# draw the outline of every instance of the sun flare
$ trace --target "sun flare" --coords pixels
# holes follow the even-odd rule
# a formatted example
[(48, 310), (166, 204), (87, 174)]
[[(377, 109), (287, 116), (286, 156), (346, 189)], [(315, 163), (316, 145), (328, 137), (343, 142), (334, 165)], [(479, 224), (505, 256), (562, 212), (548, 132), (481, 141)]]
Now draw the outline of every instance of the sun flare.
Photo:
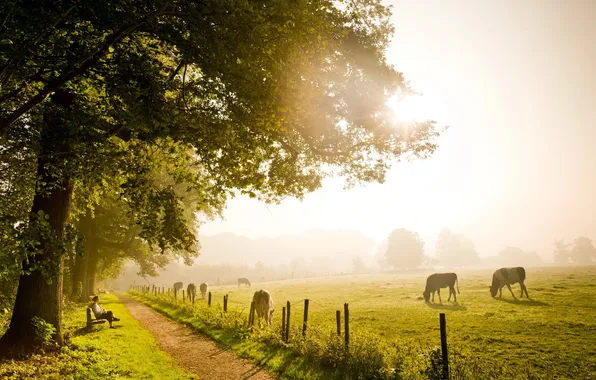
[(442, 107), (436, 102), (424, 96), (409, 96), (401, 98), (397, 94), (388, 99), (387, 105), (393, 113), (397, 122), (422, 122), (428, 120), (437, 120), (438, 114), (442, 112)]

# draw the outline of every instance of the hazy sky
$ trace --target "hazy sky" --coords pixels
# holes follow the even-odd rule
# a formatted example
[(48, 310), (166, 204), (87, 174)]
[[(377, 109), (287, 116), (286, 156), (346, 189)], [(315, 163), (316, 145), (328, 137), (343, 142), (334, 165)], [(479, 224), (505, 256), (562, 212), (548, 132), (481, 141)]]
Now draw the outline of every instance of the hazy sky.
[(268, 206), (242, 196), (230, 201), (223, 220), (214, 221), (202, 227), (201, 234), (231, 232), (253, 237), (295, 233), (309, 228), (356, 229), (377, 240), (385, 238), (391, 230), (402, 227), (418, 231), (425, 241), (427, 252), (433, 253), (437, 234), (442, 227), (449, 227), (473, 240), (481, 256), (493, 255), (506, 246), (515, 245), (525, 250), (533, 250), (550, 259), (553, 239), (585, 235), (596, 240), (596, 151), (596, 0), (526, 0), (504, 1), (405, 0), (385, 2), (393, 5), (393, 21), (397, 30), (387, 54), (390, 62), (410, 80), (414, 89), (423, 93), (429, 116), (450, 127), (440, 139), (437, 152), (429, 160), (399, 163), (392, 169), (384, 185), (372, 184), (346, 191), (341, 180), (328, 180), (323, 188), (299, 201), (290, 199), (277, 206)]

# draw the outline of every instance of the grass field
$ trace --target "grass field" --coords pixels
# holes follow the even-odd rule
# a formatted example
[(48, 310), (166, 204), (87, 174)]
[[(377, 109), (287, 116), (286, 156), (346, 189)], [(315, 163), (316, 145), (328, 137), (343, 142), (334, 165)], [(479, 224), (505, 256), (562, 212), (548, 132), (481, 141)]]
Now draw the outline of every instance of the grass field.
[(101, 303), (102, 307), (113, 311), (122, 321), (114, 323), (115, 329), (109, 329), (107, 323), (93, 326), (92, 331), (84, 332), (80, 330), (85, 324), (86, 319), (85, 310), (86, 305), (80, 304), (72, 305), (64, 312), (64, 332), (71, 332), (71, 343), (57, 350), (47, 350), (47, 352), (34, 355), (22, 360), (0, 360), (0, 379), (193, 379), (190, 374), (178, 367), (174, 360), (157, 348), (157, 343), (149, 332), (142, 328), (136, 320), (131, 317), (124, 305), (113, 295), (103, 295)]
[[(506, 287), (501, 300), (491, 298), (488, 289), (493, 271), (458, 271), (460, 293), (457, 305), (447, 302), (448, 290), (443, 291), (443, 305), (427, 305), (420, 299), (427, 274), (409, 275), (361, 275), (291, 280), (253, 284), (253, 288), (239, 288), (235, 286), (212, 287), (213, 307), (221, 307), (223, 295), (229, 293), (229, 308), (247, 314), (253, 292), (261, 288), (267, 289), (273, 295), (275, 311), (273, 324), (277, 331), (281, 323), (281, 309), (289, 300), (292, 305), (292, 325), (298, 327), (303, 323), (303, 299), (310, 298), (309, 325), (328, 331), (335, 331), (335, 310), (343, 310), (344, 303), (349, 303), (351, 333), (356, 334), (376, 334), (388, 341), (394, 341), (405, 346), (425, 348), (439, 345), (439, 313), (446, 312), (449, 345), (453, 351), (464, 350), (472, 353), (481, 366), (503, 367), (527, 377), (581, 379), (596, 378), (596, 267), (580, 268), (527, 268), (527, 286), (531, 300), (514, 301)], [(519, 298), (519, 285), (513, 285), (514, 291)], [(201, 309), (206, 301), (198, 301), (196, 307)]]

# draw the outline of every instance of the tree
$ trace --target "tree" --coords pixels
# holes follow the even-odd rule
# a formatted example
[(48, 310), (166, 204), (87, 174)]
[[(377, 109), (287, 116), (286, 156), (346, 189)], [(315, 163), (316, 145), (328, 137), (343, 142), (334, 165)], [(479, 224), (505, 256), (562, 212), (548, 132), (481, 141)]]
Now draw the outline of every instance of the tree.
[(352, 260), (353, 273), (364, 273), (368, 272), (368, 268), (367, 267), (362, 260), (360, 256), (355, 256)]
[[(75, 200), (75, 208), (80, 210), (76, 220), (76, 226), (84, 238), (84, 255), (76, 254), (71, 266), (73, 271), (71, 291), (76, 291), (79, 283), (83, 284), (82, 298), (86, 300), (94, 292), (96, 275), (100, 275), (104, 278), (114, 278), (118, 276), (126, 259), (131, 259), (140, 266), (140, 275), (156, 276), (156, 268), (162, 268), (172, 259), (181, 259), (190, 265), (199, 252), (195, 231), (201, 222), (200, 217), (211, 217), (220, 213), (223, 206), (223, 199), (204, 203), (201, 188), (183, 183), (176, 183), (176, 171), (172, 172), (169, 167), (172, 162), (181, 161), (190, 167), (190, 155), (186, 152), (169, 153), (171, 145), (165, 144), (154, 149), (150, 157), (146, 157), (151, 168), (148, 175), (160, 190), (172, 189), (180, 205), (171, 204), (162, 218), (153, 212), (160, 207), (154, 202), (141, 201), (138, 199), (121, 197), (120, 187), (128, 182), (124, 176), (103, 179), (103, 186), (79, 191), (79, 195)], [(157, 239), (155, 247), (148, 243), (153, 237)], [(163, 247), (170, 246), (177, 249), (159, 250)], [(136, 156), (135, 160), (137, 164), (143, 157)], [(138, 206), (144, 204), (144, 209)], [(142, 221), (137, 213), (142, 215)]]
[(574, 245), (570, 253), (571, 258), (575, 263), (582, 264), (592, 264), (595, 257), (596, 259), (596, 249), (593, 245), (592, 240), (584, 236), (580, 236), (574, 240)]
[(554, 245), (555, 246), (554, 253), (554, 259), (555, 263), (564, 264), (569, 262), (571, 256), (569, 248), (572, 244), (564, 242), (564, 238), (559, 240), (555, 240)]
[(480, 260), (474, 246), (473, 242), (460, 234), (455, 234), (449, 229), (445, 228), (440, 231), (436, 245), (436, 253), (438, 258), (444, 266), (466, 266), (478, 264)]
[(82, 181), (88, 187), (108, 176), (129, 173), (119, 195), (129, 201), (135, 223), (143, 225), (141, 238), (161, 250), (182, 248), (189, 240), (171, 233), (154, 220), (176, 221), (179, 200), (172, 188), (160, 188), (157, 179), (147, 175), (149, 168), (130, 159), (164, 143), (193, 154), (193, 172), (173, 162), (179, 180), (203, 189), (199, 207), (211, 207), (237, 191), (273, 203), (287, 196), (301, 197), (319, 187), (325, 175), (343, 175), (349, 183), (382, 181), (393, 159), (407, 154), (424, 158), (434, 151), (437, 133), (433, 121), (404, 126), (396, 125), (384, 101), (392, 94), (410, 92), (402, 75), (386, 63), (383, 51), (392, 32), (388, 10), (377, 0), (357, 0), (338, 9), (332, 1), (294, 3), (262, 1), (240, 2), (201, 2), (186, 0), (106, 2), (99, 4), (32, 1), (17, 3), (5, 20), (2, 38), (10, 43), (0, 51), (0, 137), (32, 130), (40, 137), (36, 151), (36, 185), (27, 221), (29, 237), (10, 327), (0, 344), (33, 342), (32, 318), (37, 316), (53, 324), (60, 339), (60, 326), (63, 258), (74, 191)]
[(521, 248), (517, 247), (507, 247), (497, 254), (496, 264), (504, 266), (534, 266), (542, 264), (543, 261), (537, 253), (533, 251), (531, 252), (524, 252)]
[(424, 243), (417, 233), (403, 228), (392, 231), (388, 238), (388, 247), (385, 255), (389, 265), (396, 269), (412, 269), (422, 265), (424, 258)]

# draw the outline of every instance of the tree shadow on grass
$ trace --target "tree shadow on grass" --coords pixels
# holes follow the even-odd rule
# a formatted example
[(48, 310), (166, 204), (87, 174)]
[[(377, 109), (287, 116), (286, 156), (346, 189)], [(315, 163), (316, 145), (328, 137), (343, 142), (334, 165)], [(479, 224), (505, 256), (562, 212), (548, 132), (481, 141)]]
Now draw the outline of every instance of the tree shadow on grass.
[(532, 299), (512, 299), (498, 298), (494, 298), (498, 301), (522, 306), (550, 306), (550, 304), (540, 301)]
[(452, 304), (444, 304), (430, 303), (426, 303), (427, 306), (433, 309), (446, 310), (464, 311), (468, 308), (464, 306), (456, 303)]
[(261, 372), (265, 368), (268, 361), (275, 356), (275, 355), (274, 351), (267, 356), (259, 361), (255, 366), (250, 369), (242, 374), (241, 377), (242, 380), (250, 379), (251, 377), (255, 376)]

